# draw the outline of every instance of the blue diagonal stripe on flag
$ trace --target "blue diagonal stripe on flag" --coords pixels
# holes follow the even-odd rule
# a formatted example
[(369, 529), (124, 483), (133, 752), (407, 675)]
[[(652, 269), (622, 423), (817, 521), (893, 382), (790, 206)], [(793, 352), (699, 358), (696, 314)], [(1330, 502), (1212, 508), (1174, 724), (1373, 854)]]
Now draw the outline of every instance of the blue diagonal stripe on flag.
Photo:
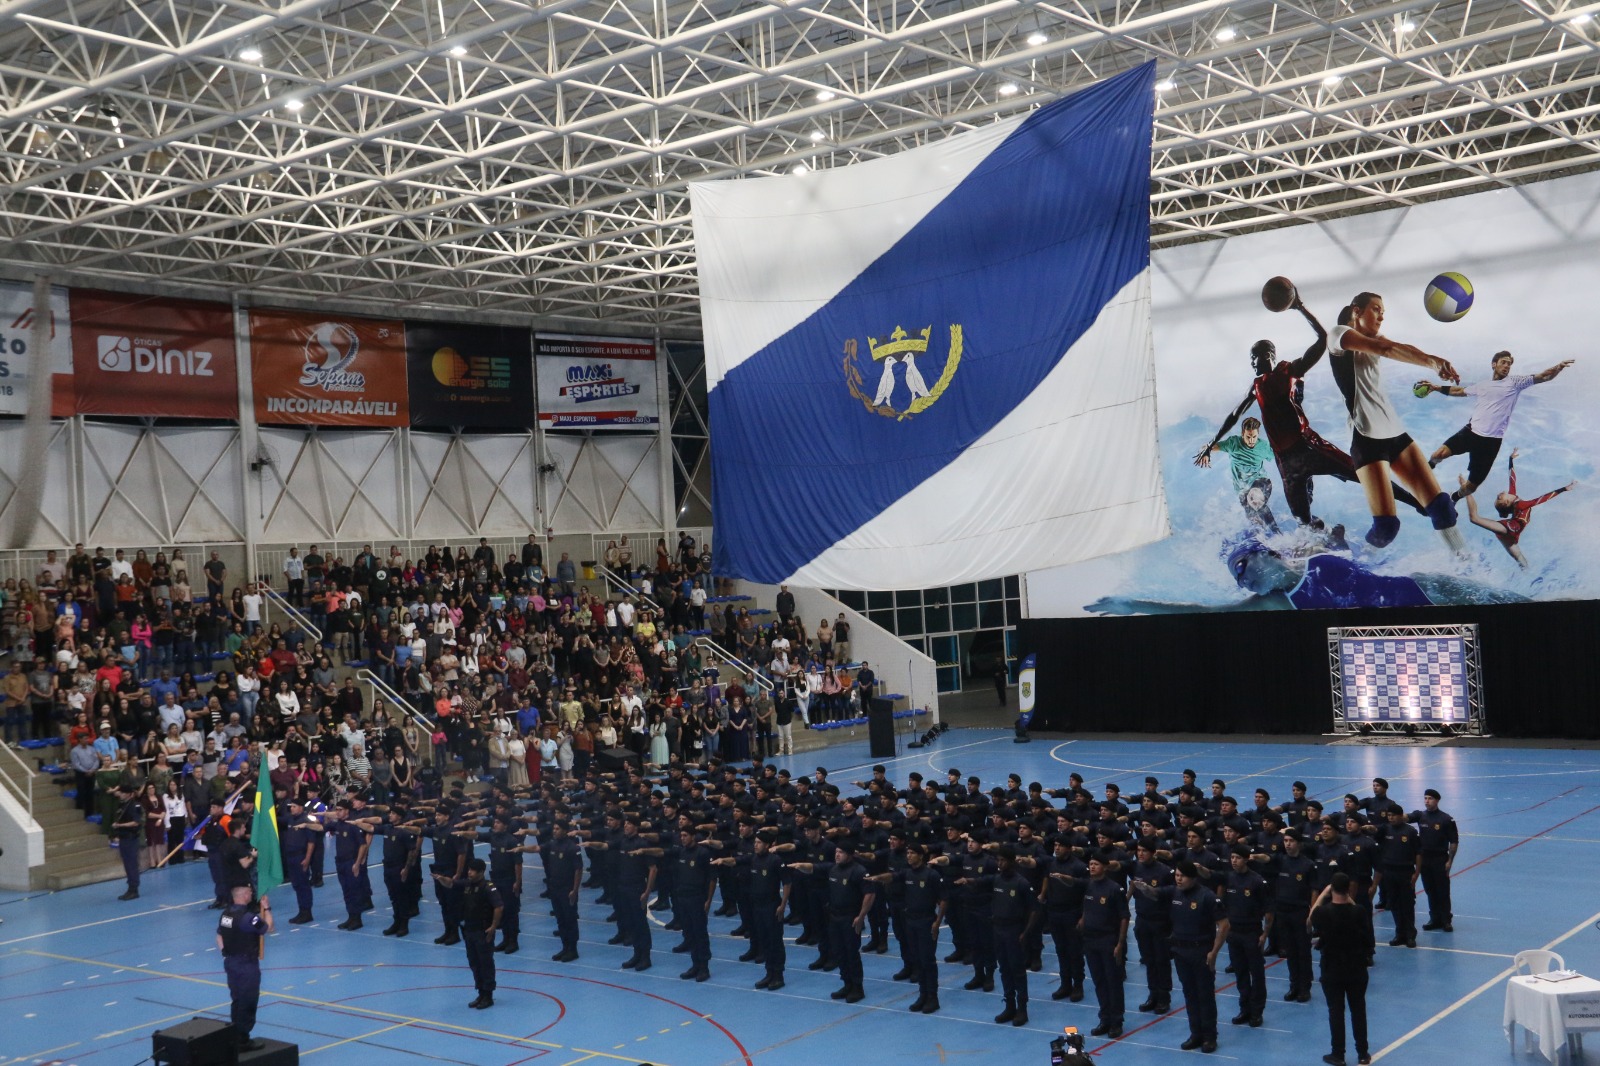
[(920, 587), (1036, 569), (1132, 546), (1165, 535), (1166, 522), (1155, 443), (1154, 390), (1149, 332), (1149, 167), (1153, 68), (1146, 65), (1013, 120), (867, 164), (799, 176), (697, 185), (692, 190), (707, 350), (718, 565), (722, 572), (761, 581), (859, 588)]

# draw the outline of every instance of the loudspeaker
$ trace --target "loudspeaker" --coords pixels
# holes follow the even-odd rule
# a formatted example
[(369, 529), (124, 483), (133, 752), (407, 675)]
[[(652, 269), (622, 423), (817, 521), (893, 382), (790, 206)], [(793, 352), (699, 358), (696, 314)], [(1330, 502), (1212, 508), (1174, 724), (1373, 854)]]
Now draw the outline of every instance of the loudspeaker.
[(640, 755), (624, 747), (619, 746), (597, 751), (594, 756), (596, 772), (616, 772), (622, 769), (624, 763), (629, 764), (636, 773), (642, 773), (642, 760)]
[(871, 758), (893, 758), (896, 753), (894, 730), (893, 705), (889, 699), (873, 698), (868, 709), (869, 749)]
[(218, 1020), (197, 1017), (190, 1021), (153, 1033), (151, 1057), (155, 1063), (171, 1066), (236, 1066), (236, 1033), (229, 1024)]
[(298, 1066), (299, 1057), (297, 1045), (264, 1038), (258, 1038), (263, 1046), (256, 1051), (241, 1051), (237, 1057), (238, 1066)]

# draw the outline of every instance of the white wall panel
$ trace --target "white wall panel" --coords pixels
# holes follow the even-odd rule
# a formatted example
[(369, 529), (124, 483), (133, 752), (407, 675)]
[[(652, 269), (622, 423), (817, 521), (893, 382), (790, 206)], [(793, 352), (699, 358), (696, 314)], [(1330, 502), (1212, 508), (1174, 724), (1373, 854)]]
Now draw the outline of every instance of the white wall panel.
[[(73, 543), (72, 503), (74, 487), (72, 452), (72, 439), (76, 425), (68, 420), (51, 423), (46, 460), (48, 466), (40, 519), (35, 525), (29, 543), (16, 546), (23, 548), (58, 548)], [(11, 507), (24, 465), (36, 463), (39, 457), (29, 454), (24, 446), (24, 422), (20, 419), (0, 421), (0, 526), (9, 538), (14, 518)]]
[(290, 542), (343, 539), (380, 541), (404, 538), (405, 524), (401, 493), (401, 430), (313, 430), (261, 427), (262, 457), (271, 461), (259, 474), (264, 495), (263, 540)]
[(661, 511), (661, 477), (658, 436), (596, 437), (545, 435), (546, 460), (558, 467), (545, 485), (552, 526), (556, 533), (594, 532), (615, 529), (663, 528), (665, 524)]
[(529, 532), (541, 530), (536, 494), (538, 473), (536, 439), (533, 434), (463, 435), (411, 431), (411, 505), (414, 510), (414, 536), (420, 539), (471, 536), (525, 537)]
[(110, 544), (145, 543), (167, 544), (241, 540), (243, 536), (243, 496), (238, 476), (238, 429), (231, 427), (168, 427), (154, 428), (83, 421), (81, 486), (85, 505), (83, 541)]

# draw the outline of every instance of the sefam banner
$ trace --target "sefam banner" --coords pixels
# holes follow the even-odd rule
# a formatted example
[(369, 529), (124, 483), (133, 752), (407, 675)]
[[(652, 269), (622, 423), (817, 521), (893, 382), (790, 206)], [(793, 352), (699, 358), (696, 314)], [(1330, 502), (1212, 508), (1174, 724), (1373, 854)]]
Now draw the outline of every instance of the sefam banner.
[[(1167, 535), (1160, 473), (1149, 319), (1149, 196), (1154, 64), (1146, 64), (1028, 113), (895, 155), (833, 170), (692, 185), (717, 499), (717, 572), (763, 582), (834, 588), (916, 588), (985, 579), (1122, 550)], [(826, 505), (814, 504), (818, 471), (826, 472)]]
[[(33, 288), (28, 284), (0, 281), (0, 414), (26, 414), (28, 400), (32, 334), (38, 312), (33, 305)], [(70, 418), (75, 412), (72, 394), (72, 356), (68, 289), (51, 288), (50, 306), (46, 311), (50, 320), (50, 341), (49, 362), (53, 379), (53, 416)]]
[(538, 418), (546, 429), (587, 429), (626, 430), (654, 429), (659, 423), (657, 351), (652, 340), (545, 333), (534, 334), (534, 349), (537, 378)]
[(1029, 610), (1034, 617), (1511, 603), (1532, 600), (1600, 598), (1592, 543), (1600, 518), (1595, 456), (1600, 455), (1600, 362), (1590, 352), (1594, 327), (1582, 309), (1600, 285), (1600, 176), (1584, 175), (1162, 250), (1155, 257), (1154, 321), (1164, 476), (1175, 534), (1162, 543), (1089, 563), (1027, 574)]
[(249, 313), (250, 347), (256, 416), (262, 424), (297, 424), (372, 427), (399, 427), (409, 423), (405, 329), (400, 321), (258, 309)]
[(75, 403), (77, 414), (237, 420), (238, 386), (232, 309), (228, 304), (82, 289), (70, 290)]
[(405, 324), (411, 423), (418, 426), (531, 429), (535, 421), (533, 373), (528, 329), (494, 326), (473, 326), (409, 321)]

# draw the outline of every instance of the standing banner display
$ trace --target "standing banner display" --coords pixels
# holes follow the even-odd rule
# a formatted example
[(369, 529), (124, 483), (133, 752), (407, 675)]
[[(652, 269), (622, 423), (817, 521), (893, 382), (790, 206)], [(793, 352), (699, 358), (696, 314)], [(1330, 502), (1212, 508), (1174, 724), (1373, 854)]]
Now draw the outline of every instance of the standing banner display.
[(399, 321), (269, 310), (252, 310), (248, 318), (256, 415), (259, 423), (372, 427), (394, 427), (408, 425), (405, 327)]
[[(0, 282), (0, 414), (25, 414), (29, 395), (30, 346), (36, 311), (33, 306), (32, 287), (23, 283)], [(51, 322), (49, 362), (54, 380), (52, 416), (69, 417), (75, 414), (71, 375), (73, 367), (68, 308), (68, 289), (52, 288), (48, 312)]]
[(1022, 661), (1018, 678), (1019, 694), (1019, 709), (1023, 726), (1027, 728), (1031, 721), (1036, 703), (1036, 654), (1030, 653)]
[(79, 289), (70, 291), (75, 409), (77, 414), (194, 418), (237, 420), (238, 411), (237, 370), (232, 311), (228, 304)]
[(421, 426), (457, 426), (487, 428), (531, 428), (535, 422), (533, 375), (529, 332), (522, 328), (409, 322), (405, 324), (411, 424)]
[(660, 421), (657, 387), (656, 347), (652, 340), (538, 333), (533, 337), (537, 374), (538, 419), (549, 429), (583, 428), (588, 429), (630, 430), (654, 428)]

